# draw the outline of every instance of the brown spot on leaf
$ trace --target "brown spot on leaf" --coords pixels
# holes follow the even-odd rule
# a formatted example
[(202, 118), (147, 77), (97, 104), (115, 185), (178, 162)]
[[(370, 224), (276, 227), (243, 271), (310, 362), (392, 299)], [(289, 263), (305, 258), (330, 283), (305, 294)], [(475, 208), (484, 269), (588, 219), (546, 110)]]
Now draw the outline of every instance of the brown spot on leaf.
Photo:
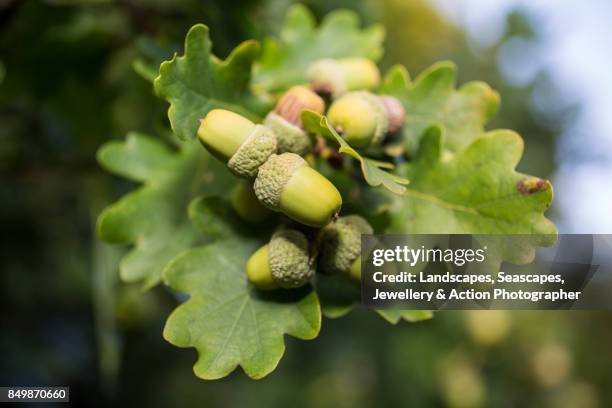
[(540, 178), (534, 177), (526, 177), (522, 179), (517, 183), (517, 189), (521, 194), (526, 195), (532, 194), (546, 190), (550, 187), (550, 183), (546, 180)]

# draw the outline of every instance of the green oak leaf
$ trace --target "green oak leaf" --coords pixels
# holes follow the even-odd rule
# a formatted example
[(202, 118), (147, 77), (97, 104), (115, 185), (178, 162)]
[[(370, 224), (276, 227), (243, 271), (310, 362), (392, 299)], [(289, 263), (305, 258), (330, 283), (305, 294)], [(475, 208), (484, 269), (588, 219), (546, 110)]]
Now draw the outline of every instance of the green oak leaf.
[(393, 163), (384, 162), (363, 157), (342, 138), (329, 123), (327, 117), (320, 115), (314, 111), (304, 110), (301, 115), (302, 122), (305, 129), (313, 133), (319, 134), (339, 145), (339, 152), (349, 155), (360, 162), (362, 172), (365, 179), (369, 185), (374, 187), (383, 186), (392, 192), (398, 194), (403, 194), (406, 190), (405, 185), (409, 183), (409, 180), (384, 170), (390, 170), (394, 168)]
[(552, 187), (549, 181), (516, 172), (515, 168), (521, 157), (523, 149), (523, 141), (519, 135), (509, 130), (497, 130), (482, 134), (460, 153), (444, 159), (443, 146), (444, 131), (440, 126), (434, 126), (426, 131), (414, 161), (400, 166), (397, 171), (411, 179), (411, 183), (404, 196), (396, 198), (390, 226), (386, 232), (396, 232), (416, 234), (526, 234), (526, 242), (514, 259), (507, 249), (500, 248), (500, 257), (513, 262), (527, 263), (532, 257), (536, 246), (551, 246), (556, 238), (556, 226), (542, 214), (550, 205), (553, 196)]
[(135, 72), (148, 82), (152, 83), (159, 74), (159, 66), (168, 56), (172, 54), (169, 50), (167, 46), (163, 47), (155, 40), (151, 37), (146, 36), (142, 36), (137, 38), (135, 43), (136, 47), (139, 52), (139, 56), (133, 61), (132, 66)]
[(130, 133), (125, 141), (108, 143), (101, 147), (98, 153), (98, 159), (101, 165), (111, 172), (143, 184), (140, 188), (128, 194), (104, 210), (99, 217), (97, 227), (100, 238), (113, 243), (132, 243), (135, 247), (121, 260), (120, 271), (122, 279), (128, 282), (141, 281), (146, 289), (160, 282), (162, 268), (177, 254), (205, 237), (193, 225), (188, 216), (188, 208), (190, 201), (201, 194), (204, 189), (209, 193), (225, 190), (232, 179), (228, 172), (194, 141), (181, 144), (180, 150), (173, 150), (165, 144), (142, 134)]
[(151, 64), (144, 59), (139, 58), (133, 61), (132, 66), (133, 70), (140, 76), (147, 81), (152, 83), (158, 75), (157, 67)]
[(199, 119), (203, 118), (210, 109), (219, 108), (231, 110), (255, 120), (259, 118), (244, 107), (245, 100), (252, 98), (249, 89), (252, 64), (259, 52), (259, 44), (253, 40), (246, 41), (237, 46), (225, 60), (221, 61), (211, 53), (212, 44), (209, 35), (209, 28), (201, 23), (190, 28), (185, 40), (185, 54), (179, 57), (175, 54), (172, 60), (163, 62), (160, 67), (159, 75), (154, 81), (154, 88), (157, 94), (167, 100), (170, 104), (168, 115), (172, 129), (179, 138), (186, 140), (195, 137), (199, 124)]
[(246, 233), (248, 230), (229, 202), (224, 198), (216, 196), (212, 197), (202, 196), (195, 199), (190, 203), (188, 211), (192, 223), (198, 227), (209, 236), (215, 239), (226, 239), (232, 237), (238, 233)]
[(338, 318), (343, 316), (350, 312), (354, 306), (360, 302), (361, 296), (360, 287), (345, 277), (319, 273), (316, 278), (316, 288), (319, 298), (323, 315), (328, 318)]
[[(271, 236), (274, 229), (278, 227), (275, 217), (260, 222), (255, 225), (245, 222), (234, 209), (229, 198), (230, 197), (212, 196), (203, 195), (191, 201), (188, 209), (190, 221), (203, 232), (206, 236), (216, 240), (223, 240), (230, 239), (236, 236), (258, 237), (263, 236)], [(234, 192), (231, 189), (227, 192)]]
[(244, 267), (248, 258), (261, 242), (242, 238), (229, 241), (223, 241), (190, 250), (174, 259), (164, 271), (164, 282), (177, 291), (189, 294), (190, 299), (176, 308), (168, 318), (163, 334), (165, 339), (179, 347), (196, 347), (199, 356), (193, 370), (197, 376), (204, 379), (216, 379), (226, 376), (239, 365), (249, 377), (256, 379), (262, 378), (274, 370), (282, 356), (285, 348), (283, 336), (287, 334), (305, 340), (314, 338), (320, 333), (321, 313), (317, 295), (309, 285), (296, 290), (281, 290), (260, 292), (248, 284)]
[(342, 208), (342, 213), (358, 214), (370, 219), (370, 223), (376, 217), (381, 217), (387, 212), (393, 201), (392, 197), (387, 194), (385, 190), (380, 189), (364, 188), (363, 183), (349, 172), (340, 170), (333, 167), (326, 159), (320, 158), (313, 165), (317, 170), (331, 181), (341, 194), (341, 196), (346, 198)]
[(402, 319), (406, 321), (411, 323), (418, 322), (431, 319), (433, 318), (433, 312), (429, 311), (421, 310), (410, 310), (388, 309), (377, 309), (376, 312), (386, 320), (390, 323), (396, 324)]
[(288, 12), (278, 40), (274, 38), (267, 38), (263, 43), (261, 58), (257, 62), (254, 69), (253, 88), (260, 93), (277, 93), (286, 89), (293, 85), (306, 82), (306, 69), (314, 61), (325, 58), (365, 57), (376, 61), (381, 57), (383, 52), (382, 43), (384, 39), (384, 28), (379, 25), (373, 25), (365, 29), (359, 29), (359, 20), (355, 12), (347, 10), (337, 10), (327, 14), (317, 29), (314, 17), (306, 7), (298, 4), (291, 7)]
[(412, 82), (406, 69), (402, 66), (394, 66), (387, 73), (380, 90), (381, 94), (387, 94), (397, 97), (406, 109), (406, 122), (402, 132), (404, 149), (408, 155), (412, 156), (417, 150), (424, 131), (434, 125), (442, 125), (448, 130), (444, 147), (453, 152), (458, 152), (470, 145), (472, 141), (484, 132), (484, 126), (497, 111), (500, 101), (500, 96), (485, 83), (476, 81), (467, 83), (457, 90), (456, 85), (456, 68), (453, 62), (442, 62), (432, 65)]
[[(316, 281), (316, 288), (319, 298), (323, 315), (328, 318), (333, 319), (342, 317), (349, 313), (354, 307), (360, 304), (361, 298), (361, 291), (359, 286), (345, 277), (341, 276), (332, 276), (324, 274), (318, 274)], [(412, 323), (433, 318), (433, 313), (429, 311), (415, 310), (375, 309), (373, 310), (390, 323), (396, 324), (402, 319)]]

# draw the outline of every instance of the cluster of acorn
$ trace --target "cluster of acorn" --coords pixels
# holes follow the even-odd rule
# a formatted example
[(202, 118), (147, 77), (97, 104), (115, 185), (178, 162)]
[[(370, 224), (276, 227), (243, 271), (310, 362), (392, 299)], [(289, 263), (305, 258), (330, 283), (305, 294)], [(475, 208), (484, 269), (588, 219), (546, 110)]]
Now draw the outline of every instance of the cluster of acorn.
[(231, 111), (220, 109), (211, 110), (201, 122), (198, 132), (198, 139), (214, 156), (227, 163), (228, 168), (237, 176), (250, 181), (239, 185), (232, 199), (233, 205), (239, 215), (247, 221), (256, 222), (264, 219), (268, 210), (279, 212), (306, 226), (320, 228), (313, 244), (297, 229), (285, 229), (275, 232), (268, 243), (256, 251), (247, 262), (246, 268), (249, 281), (259, 289), (296, 288), (305, 285), (314, 273), (316, 256), (317, 269), (324, 273), (342, 274), (358, 281), (360, 277), (360, 236), (374, 232), (366, 220), (356, 215), (337, 217), (343, 202), (340, 193), (328, 179), (311, 167), (303, 157), (313, 149), (313, 139), (303, 128), (300, 117), (302, 111), (306, 109), (322, 114), (326, 111), (322, 95), (333, 100), (327, 112), (329, 120), (342, 136), (355, 147), (362, 148), (379, 145), (387, 134), (397, 131), (403, 125), (405, 113), (400, 101), (390, 96), (379, 96), (369, 92), (380, 83), (380, 74), (375, 64), (368, 59), (353, 58), (341, 60), (326, 59), (315, 62), (308, 70), (309, 86), (294, 86), (280, 98), (274, 110), (269, 113), (262, 124), (255, 124), (248, 119)]

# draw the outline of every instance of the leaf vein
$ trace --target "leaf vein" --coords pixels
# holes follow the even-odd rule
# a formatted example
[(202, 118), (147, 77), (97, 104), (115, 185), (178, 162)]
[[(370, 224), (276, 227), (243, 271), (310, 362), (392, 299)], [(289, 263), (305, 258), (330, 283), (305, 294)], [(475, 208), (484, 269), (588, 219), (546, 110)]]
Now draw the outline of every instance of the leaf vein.
[(217, 353), (214, 359), (209, 366), (214, 366), (219, 358), (225, 350), (229, 341), (232, 337), (236, 328), (237, 324), (241, 319), (249, 299), (248, 294), (242, 303), (237, 317), (234, 321), (231, 328), (222, 345), (220, 349)]

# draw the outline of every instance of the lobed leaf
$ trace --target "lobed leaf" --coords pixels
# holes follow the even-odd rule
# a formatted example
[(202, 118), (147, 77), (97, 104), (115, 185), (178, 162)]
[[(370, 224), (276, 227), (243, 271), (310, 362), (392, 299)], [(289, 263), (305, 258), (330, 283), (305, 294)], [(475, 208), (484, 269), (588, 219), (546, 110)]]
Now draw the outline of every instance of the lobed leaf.
[(431, 319), (433, 318), (433, 312), (429, 311), (421, 310), (410, 310), (388, 309), (377, 309), (376, 312), (387, 321), (392, 324), (397, 324), (400, 320), (404, 320), (411, 323), (418, 322)]
[(301, 117), (304, 128), (309, 131), (323, 136), (339, 145), (339, 152), (349, 155), (360, 162), (361, 168), (364, 178), (369, 185), (374, 187), (383, 186), (395, 194), (403, 194), (407, 189), (403, 186), (409, 183), (408, 179), (396, 175), (385, 170), (394, 168), (393, 163), (383, 162), (363, 157), (342, 138), (329, 123), (328, 119), (313, 111), (304, 110)]
[(306, 79), (306, 72), (309, 65), (316, 60), (327, 58), (365, 57), (376, 61), (381, 57), (383, 52), (382, 43), (384, 39), (384, 28), (379, 25), (374, 25), (364, 29), (359, 29), (359, 20), (355, 12), (347, 10), (337, 10), (330, 13), (325, 17), (317, 29), (313, 14), (304, 6), (299, 4), (291, 7), (288, 12), (281, 31), (279, 40), (268, 38), (263, 42), (262, 55), (255, 65), (253, 85), (258, 93), (278, 93), (296, 84), (304, 83)]
[(411, 178), (412, 182), (404, 195), (397, 198), (388, 232), (420, 234), (482, 234), (525, 235), (520, 247), (504, 248), (503, 242), (492, 237), (482, 239), (489, 243), (490, 255), (486, 267), (495, 273), (503, 260), (518, 263), (530, 262), (535, 254), (535, 246), (550, 246), (556, 241), (556, 226), (542, 214), (550, 205), (553, 196), (552, 187), (549, 181), (516, 172), (515, 168), (522, 154), (523, 142), (519, 135), (509, 130), (498, 130), (479, 135), (466, 149), (450, 158), (442, 158), (444, 132), (441, 127), (435, 126), (426, 131), (415, 160), (398, 168), (400, 173)]
[(514, 170), (523, 152), (523, 142), (519, 135), (509, 130), (498, 130), (482, 134), (465, 150), (449, 159), (442, 161), (442, 151), (444, 132), (441, 127), (432, 127), (426, 132), (415, 160), (400, 167), (398, 171), (413, 181), (403, 197), (398, 197), (393, 229), (397, 231), (403, 230), (414, 234), (440, 233), (509, 234), (556, 234), (554, 224), (542, 215), (552, 200), (552, 187), (549, 181), (518, 173)]
[(403, 143), (406, 153), (411, 156), (415, 154), (425, 130), (434, 125), (442, 125), (447, 129), (447, 135), (444, 147), (453, 152), (459, 152), (468, 146), (484, 132), (484, 126), (497, 111), (500, 101), (498, 93), (482, 82), (469, 82), (456, 91), (456, 68), (453, 62), (439, 62), (420, 74), (413, 83), (405, 67), (397, 65), (391, 68), (386, 75), (379, 93), (392, 95), (399, 99), (407, 111), (406, 122), (402, 131)]
[(341, 276), (331, 275), (320, 273), (316, 279), (316, 289), (321, 305), (322, 312), (325, 317), (333, 319), (342, 317), (347, 314), (360, 302), (361, 296), (360, 287), (353, 282)]
[(208, 26), (197, 24), (190, 29), (185, 40), (185, 51), (183, 56), (174, 56), (172, 60), (163, 62), (160, 67), (159, 75), (154, 81), (154, 88), (158, 95), (170, 103), (168, 115), (172, 129), (179, 138), (186, 140), (195, 137), (199, 124), (199, 119), (203, 118), (207, 112), (215, 108), (221, 108), (233, 111), (255, 120), (260, 119), (244, 107), (244, 100), (254, 97), (250, 94), (249, 87), (252, 65), (259, 52), (259, 44), (253, 40), (245, 41), (235, 48), (225, 61), (221, 61), (211, 53), (212, 43), (210, 39)]
[[(359, 305), (361, 298), (361, 292), (360, 287), (353, 282), (342, 276), (333, 276), (322, 274), (318, 274), (316, 284), (316, 289), (320, 300), (322, 313), (327, 318), (334, 319), (342, 317), (349, 313), (355, 306)], [(402, 319), (408, 322), (417, 322), (433, 318), (433, 313), (429, 311), (415, 310), (383, 309), (374, 309), (379, 315), (391, 324), (396, 324)]]
[(109, 171), (144, 184), (104, 210), (99, 216), (97, 228), (99, 236), (107, 242), (118, 243), (131, 243), (135, 246), (122, 260), (120, 266), (121, 279), (128, 282), (141, 281), (146, 289), (160, 282), (162, 268), (177, 254), (206, 237), (194, 227), (189, 219), (187, 209), (190, 202), (206, 190), (209, 194), (226, 188), (234, 179), (195, 142), (183, 143), (180, 150), (174, 151), (164, 144), (142, 134), (131, 133), (124, 142), (110, 142), (100, 148), (97, 158), (101, 165)]
[(164, 338), (178, 347), (196, 347), (199, 356), (193, 370), (197, 376), (204, 379), (216, 379), (226, 376), (239, 365), (249, 377), (256, 379), (262, 378), (274, 370), (282, 356), (285, 348), (283, 336), (287, 334), (304, 340), (316, 338), (320, 330), (321, 314), (317, 296), (310, 286), (296, 290), (258, 291), (248, 284), (244, 267), (248, 258), (260, 242), (244, 239), (222, 241), (188, 251), (171, 262), (164, 272), (164, 282), (175, 290), (190, 294), (190, 299), (173, 311), (164, 327)]

